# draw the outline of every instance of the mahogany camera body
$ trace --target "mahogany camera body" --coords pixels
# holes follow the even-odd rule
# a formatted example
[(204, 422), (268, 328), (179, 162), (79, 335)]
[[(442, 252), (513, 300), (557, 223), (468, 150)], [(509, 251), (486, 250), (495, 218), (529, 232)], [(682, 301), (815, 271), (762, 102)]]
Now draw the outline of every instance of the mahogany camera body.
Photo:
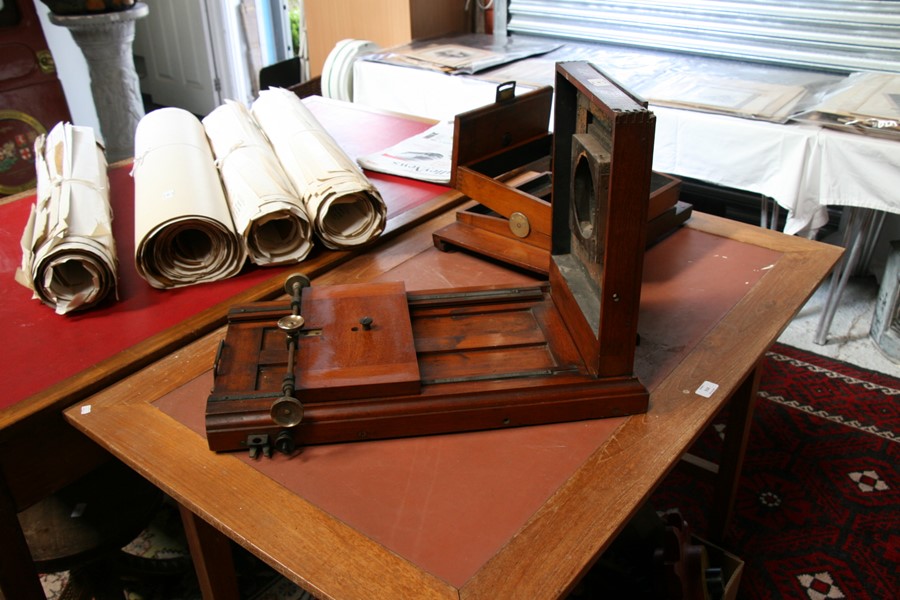
[(226, 335), (215, 362), (214, 388), (207, 401), (206, 426), (210, 449), (218, 451), (249, 449), (251, 453), (292, 452), (299, 445), (500, 428), (634, 414), (647, 411), (648, 392), (633, 373), (650, 182), (655, 120), (644, 104), (585, 62), (557, 64), (552, 187), (552, 210), (548, 283), (522, 287), (477, 287), (409, 293), (401, 282), (309, 287), (295, 278), (288, 281), (289, 301), (262, 302), (231, 310)]

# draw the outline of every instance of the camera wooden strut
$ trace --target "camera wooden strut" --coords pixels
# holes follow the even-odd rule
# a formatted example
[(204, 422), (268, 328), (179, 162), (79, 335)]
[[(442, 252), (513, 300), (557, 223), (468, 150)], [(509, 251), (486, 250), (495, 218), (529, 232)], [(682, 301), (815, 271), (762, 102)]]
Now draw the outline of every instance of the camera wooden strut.
[[(435, 245), (442, 250), (457, 247), (545, 276), (549, 273), (552, 223), (552, 174), (560, 176), (550, 167), (554, 135), (548, 130), (554, 89), (544, 87), (516, 96), (507, 87), (499, 86), (496, 103), (458, 114), (455, 119), (451, 185), (479, 203), (474, 207), (457, 212), (457, 221), (433, 233)], [(690, 217), (691, 205), (679, 201), (681, 182), (677, 178), (653, 171), (650, 177), (646, 240), (648, 247), (670, 233)]]

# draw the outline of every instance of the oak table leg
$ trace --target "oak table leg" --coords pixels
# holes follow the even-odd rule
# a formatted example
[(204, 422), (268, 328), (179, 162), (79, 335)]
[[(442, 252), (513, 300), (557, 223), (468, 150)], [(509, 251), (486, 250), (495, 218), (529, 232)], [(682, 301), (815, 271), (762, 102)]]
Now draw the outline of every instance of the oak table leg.
[(751, 426), (760, 377), (760, 363), (759, 361), (730, 399), (722, 458), (720, 463), (715, 485), (713, 510), (710, 520), (708, 534), (712, 543), (721, 544), (725, 536), (732, 515)]
[(179, 504), (179, 508), (194, 566), (204, 600), (239, 600), (238, 588), (231, 548), (231, 541), (227, 537), (189, 510)]
[(5, 480), (0, 475), (0, 541), (0, 598), (28, 600), (45, 600), (45, 595), (37, 572), (31, 558), (31, 554), (18, 519), (18, 514)]

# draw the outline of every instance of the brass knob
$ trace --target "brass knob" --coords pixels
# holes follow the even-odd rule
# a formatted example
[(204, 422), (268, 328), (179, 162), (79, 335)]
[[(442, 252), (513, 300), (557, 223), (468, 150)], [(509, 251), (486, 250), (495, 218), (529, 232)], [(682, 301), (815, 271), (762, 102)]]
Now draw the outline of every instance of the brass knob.
[(306, 275), (300, 274), (292, 274), (285, 280), (284, 289), (287, 294), (293, 296), (295, 292), (295, 287), (300, 288), (310, 287), (310, 280)]
[(277, 324), (279, 328), (289, 334), (295, 334), (302, 328), (305, 323), (305, 319), (300, 315), (295, 315), (291, 314), (283, 317), (278, 320)]
[(283, 396), (271, 404), (270, 415), (273, 421), (278, 425), (284, 427), (293, 427), (297, 425), (302, 421), (304, 410), (302, 403), (292, 396)]
[(511, 232), (516, 236), (520, 238), (528, 237), (530, 233), (530, 223), (528, 217), (524, 214), (518, 211), (511, 214), (509, 220), (509, 227)]

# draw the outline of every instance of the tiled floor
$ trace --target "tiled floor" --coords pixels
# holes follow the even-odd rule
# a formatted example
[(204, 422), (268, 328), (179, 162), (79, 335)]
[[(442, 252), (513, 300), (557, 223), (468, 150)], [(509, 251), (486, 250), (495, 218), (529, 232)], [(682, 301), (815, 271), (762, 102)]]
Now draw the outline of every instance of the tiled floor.
[(900, 376), (900, 364), (886, 357), (868, 335), (879, 287), (874, 277), (851, 277), (844, 291), (828, 335), (827, 343), (823, 345), (814, 344), (814, 339), (827, 297), (830, 281), (830, 276), (799, 312), (779, 339), (783, 343), (894, 376)]

